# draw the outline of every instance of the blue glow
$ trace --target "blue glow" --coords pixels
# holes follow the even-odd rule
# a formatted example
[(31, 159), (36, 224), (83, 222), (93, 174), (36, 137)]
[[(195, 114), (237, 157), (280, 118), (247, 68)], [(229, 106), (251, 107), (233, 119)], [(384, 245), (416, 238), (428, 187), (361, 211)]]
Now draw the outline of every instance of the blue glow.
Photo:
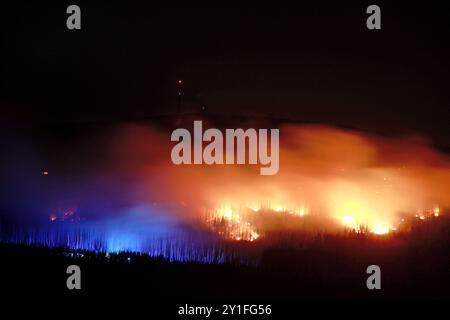
[(184, 229), (175, 221), (166, 219), (160, 215), (154, 214), (149, 207), (135, 207), (126, 211), (114, 218), (93, 221), (67, 222), (49, 222), (44, 225), (18, 229), (2, 230), (0, 240), (1, 242), (31, 245), (40, 245), (53, 248), (60, 247), (75, 250), (86, 250), (101, 253), (138, 252), (147, 254), (154, 257), (161, 256), (171, 261), (196, 261), (206, 263), (224, 263), (236, 259), (235, 254), (226, 253), (222, 246), (222, 242), (212, 235), (196, 231), (189, 231)]

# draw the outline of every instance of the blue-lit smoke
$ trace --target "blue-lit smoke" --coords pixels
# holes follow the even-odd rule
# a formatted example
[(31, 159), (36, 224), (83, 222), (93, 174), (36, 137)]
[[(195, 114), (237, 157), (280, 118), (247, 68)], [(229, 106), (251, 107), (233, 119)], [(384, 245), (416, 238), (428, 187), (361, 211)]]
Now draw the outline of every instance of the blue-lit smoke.
[(41, 246), (53, 248), (66, 248), (72, 250), (87, 250), (102, 253), (138, 252), (154, 257), (163, 257), (171, 261), (195, 261), (207, 263), (223, 263), (232, 260), (233, 256), (223, 250), (221, 241), (213, 235), (204, 232), (192, 231), (182, 225), (170, 214), (161, 213), (161, 208), (156, 209), (149, 206), (140, 206), (127, 209), (117, 214), (115, 218), (105, 218), (92, 221), (58, 221), (48, 222), (40, 225), (14, 227), (1, 225), (1, 242)]
[(72, 250), (87, 250), (104, 254), (115, 252), (138, 252), (154, 256), (162, 256), (171, 261), (196, 261), (210, 263), (238, 262), (242, 257), (231, 244), (204, 230), (198, 222), (201, 214), (200, 206), (204, 205), (201, 197), (195, 196), (196, 185), (193, 180), (178, 179), (171, 174), (174, 167), (170, 159), (170, 137), (165, 132), (148, 127), (128, 125), (127, 126), (95, 128), (86, 133), (77, 126), (68, 131), (59, 129), (46, 131), (37, 136), (33, 131), (16, 131), (0, 137), (0, 141), (7, 152), (3, 156), (0, 165), (1, 189), (0, 196), (0, 242), (61, 248)]

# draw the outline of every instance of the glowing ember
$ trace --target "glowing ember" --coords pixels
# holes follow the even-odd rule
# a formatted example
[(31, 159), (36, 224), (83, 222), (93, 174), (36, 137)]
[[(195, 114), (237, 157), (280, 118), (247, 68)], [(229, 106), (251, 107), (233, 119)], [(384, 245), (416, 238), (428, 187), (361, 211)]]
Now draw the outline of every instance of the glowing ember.
[(437, 217), (439, 216), (439, 212), (440, 212), (439, 208), (435, 208), (433, 212), (434, 212), (434, 216)]
[(421, 220), (425, 220), (430, 218), (435, 217), (435, 218), (440, 216), (440, 211), (439, 207), (435, 207), (434, 209), (421, 210), (417, 210), (417, 212), (419, 213), (415, 214), (415, 217)]
[(80, 221), (81, 217), (77, 214), (77, 209), (75, 208), (71, 208), (73, 209), (65, 210), (60, 210), (62, 209), (54, 210), (57, 212), (50, 215), (50, 221), (54, 222), (57, 221), (66, 221), (73, 222)]
[(374, 234), (381, 235), (387, 234), (390, 230), (391, 229), (387, 226), (378, 225), (374, 228), (373, 232)]

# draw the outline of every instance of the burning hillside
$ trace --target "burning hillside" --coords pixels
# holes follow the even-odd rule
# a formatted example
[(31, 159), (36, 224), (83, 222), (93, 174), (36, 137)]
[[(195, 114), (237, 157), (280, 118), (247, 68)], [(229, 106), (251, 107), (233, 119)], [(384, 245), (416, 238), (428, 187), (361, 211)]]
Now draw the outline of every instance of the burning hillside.
[[(210, 228), (230, 239), (254, 241), (261, 237), (260, 231), (278, 229), (291, 230), (302, 224), (296, 221), (313, 216), (315, 230), (332, 231), (347, 228), (360, 232), (365, 231), (381, 235), (400, 228), (405, 220), (418, 215), (425, 218), (424, 212), (439, 213), (440, 208), (449, 207), (450, 163), (448, 157), (434, 150), (418, 137), (396, 138), (379, 137), (358, 132), (322, 126), (302, 126), (281, 126), (280, 131), (280, 169), (278, 174), (273, 176), (260, 176), (253, 165), (205, 165), (177, 166), (172, 164), (168, 158), (170, 147), (162, 133), (144, 127), (128, 127), (121, 132), (113, 150), (122, 155), (120, 164), (133, 169), (142, 178), (141, 182), (158, 180), (161, 187), (157, 194), (147, 195), (163, 201), (182, 205), (186, 213), (178, 218), (189, 220), (199, 218)], [(270, 213), (286, 216), (285, 223), (274, 223), (269, 217)], [(150, 144), (153, 151), (148, 152)]]
[[(60, 245), (63, 238), (70, 248), (102, 248), (107, 251), (140, 250), (147, 248), (155, 254), (166, 251), (173, 236), (180, 245), (180, 234), (187, 234), (191, 237), (209, 239), (213, 236), (221, 240), (254, 243), (270, 239), (267, 234), (299, 232), (311, 234), (318, 233), (337, 233), (347, 230), (381, 236), (396, 231), (408, 231), (412, 222), (439, 218), (449, 206), (450, 161), (447, 156), (433, 149), (422, 139), (415, 137), (391, 138), (375, 136), (360, 132), (315, 125), (280, 125), (279, 158), (279, 172), (274, 175), (259, 175), (259, 167), (251, 164), (209, 164), (176, 165), (170, 161), (171, 148), (176, 144), (171, 141), (169, 130), (146, 125), (128, 125), (113, 128), (82, 141), (68, 151), (61, 150), (53, 160), (49, 153), (29, 154), (26, 160), (46, 158), (46, 175), (38, 174), (38, 180), (27, 180), (26, 184), (18, 183), (17, 178), (11, 175), (11, 202), (18, 200), (13, 207), (21, 221), (42, 220), (58, 225), (78, 224), (81, 233), (73, 234), (75, 245), (60, 229), (56, 238), (41, 241)], [(16, 171), (23, 175), (37, 167), (22, 159)], [(156, 249), (143, 242), (160, 241)], [(246, 159), (248, 159), (249, 146), (245, 145)], [(202, 149), (212, 142), (202, 141)], [(212, 127), (212, 121), (208, 121), (204, 128)], [(249, 123), (243, 121), (242, 126), (245, 130)], [(182, 246), (184, 251), (189, 251), (188, 246)], [(103, 245), (94, 245), (97, 240)]]

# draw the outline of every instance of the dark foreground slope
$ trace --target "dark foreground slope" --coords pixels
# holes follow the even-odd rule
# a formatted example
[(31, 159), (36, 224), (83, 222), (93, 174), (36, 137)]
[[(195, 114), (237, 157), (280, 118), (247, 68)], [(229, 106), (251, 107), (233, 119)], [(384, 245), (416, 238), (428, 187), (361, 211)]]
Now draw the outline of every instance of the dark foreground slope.
[[(335, 236), (321, 235), (304, 246), (285, 244), (266, 249), (262, 254), (259, 266), (247, 266), (192, 263), (178, 263), (134, 253), (125, 253), (108, 255), (89, 252), (76, 252), (63, 249), (53, 249), (5, 244), (0, 245), (2, 288), (8, 292), (27, 293), (36, 293), (50, 301), (62, 295), (82, 294), (88, 296), (107, 295), (111, 294), (124, 297), (138, 295), (159, 300), (199, 300), (220, 301), (233, 299), (246, 300), (349, 299), (449, 299), (450, 273), (450, 224), (447, 216), (436, 222), (419, 225), (408, 235), (398, 235), (382, 240), (355, 234)], [(82, 288), (78, 294), (66, 289), (66, 268), (73, 264), (80, 266)], [(368, 290), (366, 286), (366, 267), (372, 263), (381, 267), (381, 290)]]

